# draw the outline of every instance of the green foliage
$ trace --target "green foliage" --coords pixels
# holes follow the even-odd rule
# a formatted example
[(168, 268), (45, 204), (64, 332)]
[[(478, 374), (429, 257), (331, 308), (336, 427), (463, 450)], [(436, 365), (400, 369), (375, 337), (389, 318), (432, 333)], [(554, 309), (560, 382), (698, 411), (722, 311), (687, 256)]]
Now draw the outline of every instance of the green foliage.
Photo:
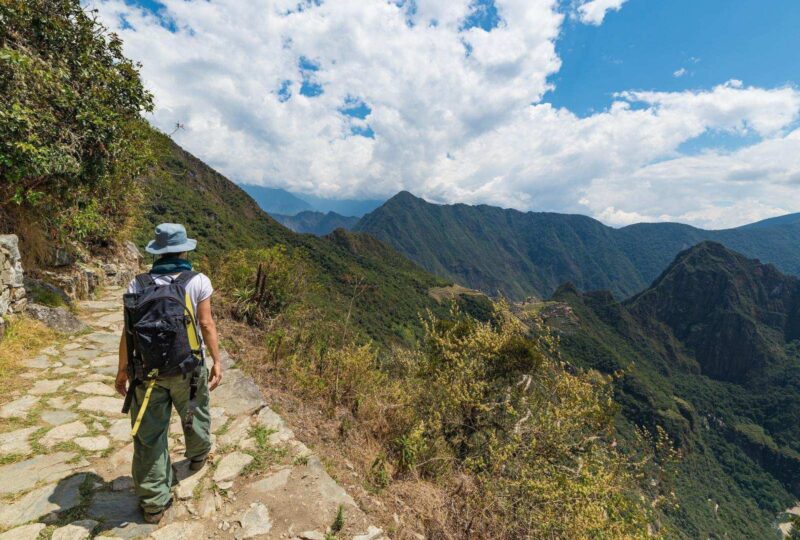
[(612, 446), (614, 408), (607, 382), (593, 374), (569, 374), (558, 360), (556, 341), (540, 327), (532, 339), (527, 329), (500, 303), (493, 322), (479, 322), (456, 311), (446, 319), (431, 317), (426, 321), (426, 338), (422, 349), (404, 362), (411, 372), (404, 386), (411, 395), (414, 424), (396, 442), (400, 469), (411, 469), (425, 476), (442, 477), (459, 470), (470, 472), (475, 483), (455, 503), (457, 510), (452, 517), (465, 537), (520, 538), (524, 537), (617, 538), (646, 537), (649, 511), (639, 498), (636, 476), (638, 468)]
[(403, 191), (360, 220), (353, 230), (369, 233), (390, 245), (432, 273), (492, 295), (500, 294), (517, 301), (533, 295), (545, 298), (564, 282), (572, 282), (582, 291), (604, 289), (623, 299), (641, 290), (653, 281), (681, 250), (705, 240), (714, 240), (743, 253), (775, 264), (784, 271), (800, 275), (800, 250), (796, 241), (800, 231), (800, 219), (796, 217), (763, 224), (720, 231), (708, 231), (674, 223), (638, 224), (618, 229), (612, 228), (586, 216), (549, 213), (522, 212), (487, 206), (434, 205)]
[(330, 527), (330, 532), (332, 535), (336, 535), (342, 531), (344, 527), (345, 522), (344, 513), (344, 508), (340, 505), (337, 510), (337, 512), (333, 522)]
[(84, 11), (77, 0), (3, 0), (0, 4), (0, 175), (0, 212), (15, 227), (22, 220), (32, 220), (54, 240), (74, 240), (95, 243), (115, 238), (138, 202), (136, 176), (147, 166), (149, 157), (139, 113), (152, 109), (151, 96), (142, 86), (136, 64), (124, 57), (120, 39), (106, 31), (93, 15)]

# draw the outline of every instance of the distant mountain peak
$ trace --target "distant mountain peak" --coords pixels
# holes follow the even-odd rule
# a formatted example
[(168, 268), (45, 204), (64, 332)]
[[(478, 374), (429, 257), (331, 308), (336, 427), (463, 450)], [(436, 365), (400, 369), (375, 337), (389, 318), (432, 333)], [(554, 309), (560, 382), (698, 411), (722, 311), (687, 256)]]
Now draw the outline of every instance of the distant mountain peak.
[(775, 267), (737, 253), (716, 242), (703, 242), (680, 253), (652, 286), (628, 302), (632, 309), (643, 316), (657, 319), (670, 327), (673, 333), (693, 351), (705, 374), (717, 379), (739, 381), (746, 379), (750, 370), (762, 368), (781, 354), (785, 343), (795, 338), (800, 331), (800, 279), (780, 273)]

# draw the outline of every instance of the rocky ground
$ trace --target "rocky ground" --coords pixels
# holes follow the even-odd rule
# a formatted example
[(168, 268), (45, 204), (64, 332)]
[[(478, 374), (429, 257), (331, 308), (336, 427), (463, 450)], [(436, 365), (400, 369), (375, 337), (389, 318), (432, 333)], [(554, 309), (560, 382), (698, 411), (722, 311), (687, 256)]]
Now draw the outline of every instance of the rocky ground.
[(225, 355), (226, 370), (223, 384), (211, 394), (212, 426), (215, 441), (211, 460), (203, 470), (192, 473), (182, 455), (183, 439), (179, 419), (175, 413), (170, 428), (171, 452), (176, 479), (173, 504), (158, 527), (143, 522), (129, 476), (132, 453), (129, 418), (120, 414), (122, 400), (113, 390), (119, 334), (121, 327), (121, 288), (106, 288), (99, 299), (79, 302), (76, 308), (88, 329), (79, 335), (42, 351), (37, 357), (23, 360), (27, 368), (14, 392), (0, 397), (0, 532), (0, 540), (112, 538), (151, 538), (157, 540), (195, 538), (331, 539), (376, 540), (387, 538), (381, 530), (373, 526), (348, 493), (330, 477), (323, 462), (295, 437), (289, 426), (269, 408), (260, 388)]

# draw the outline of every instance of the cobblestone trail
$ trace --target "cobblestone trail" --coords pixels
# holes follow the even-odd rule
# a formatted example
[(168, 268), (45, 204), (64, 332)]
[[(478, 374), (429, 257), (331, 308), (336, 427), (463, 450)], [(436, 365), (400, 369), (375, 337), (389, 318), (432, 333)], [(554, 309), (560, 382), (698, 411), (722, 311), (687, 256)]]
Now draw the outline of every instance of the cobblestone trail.
[(321, 461), (294, 434), (277, 413), (269, 408), (259, 387), (224, 354), (226, 369), (223, 384), (211, 394), (214, 447), (209, 465), (193, 474), (182, 455), (183, 445), (180, 420), (174, 412), (170, 429), (170, 449), (175, 470), (174, 503), (158, 526), (143, 523), (130, 478), (132, 451), (129, 418), (120, 414), (122, 399), (112, 390), (122, 318), (120, 288), (106, 288), (99, 299), (77, 303), (80, 317), (90, 328), (89, 332), (43, 350), (36, 358), (23, 359), (27, 368), (13, 393), (0, 397), (0, 540), (114, 538), (151, 538), (157, 540), (216, 538), (325, 540), (341, 506), (345, 519), (343, 528), (333, 539), (384, 540), (388, 538), (370, 522), (347, 492), (328, 475)]

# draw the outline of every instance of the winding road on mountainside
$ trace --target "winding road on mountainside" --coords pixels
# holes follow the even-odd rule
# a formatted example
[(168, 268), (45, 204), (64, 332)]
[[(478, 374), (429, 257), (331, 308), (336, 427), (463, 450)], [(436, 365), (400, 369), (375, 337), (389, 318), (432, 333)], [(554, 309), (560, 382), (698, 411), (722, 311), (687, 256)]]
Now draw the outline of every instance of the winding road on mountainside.
[(270, 409), (259, 387), (224, 353), (225, 375), (222, 385), (211, 394), (214, 449), (209, 465), (195, 473), (189, 471), (187, 461), (182, 457), (183, 439), (179, 418), (174, 413), (170, 428), (170, 449), (175, 473), (174, 502), (159, 526), (145, 524), (140, 517), (130, 475), (132, 452), (129, 418), (119, 413), (123, 402), (113, 389), (122, 319), (121, 288), (106, 288), (99, 299), (77, 303), (77, 312), (89, 331), (41, 351), (37, 357), (22, 360), (26, 368), (15, 391), (0, 398), (0, 532), (0, 540), (50, 538), (57, 540), (79, 540), (92, 537), (172, 539), (245, 538), (323, 540), (340, 507), (345, 523), (335, 539), (386, 540), (384, 533), (372, 525), (347, 492), (329, 476), (319, 458), (300, 442), (278, 414)]

